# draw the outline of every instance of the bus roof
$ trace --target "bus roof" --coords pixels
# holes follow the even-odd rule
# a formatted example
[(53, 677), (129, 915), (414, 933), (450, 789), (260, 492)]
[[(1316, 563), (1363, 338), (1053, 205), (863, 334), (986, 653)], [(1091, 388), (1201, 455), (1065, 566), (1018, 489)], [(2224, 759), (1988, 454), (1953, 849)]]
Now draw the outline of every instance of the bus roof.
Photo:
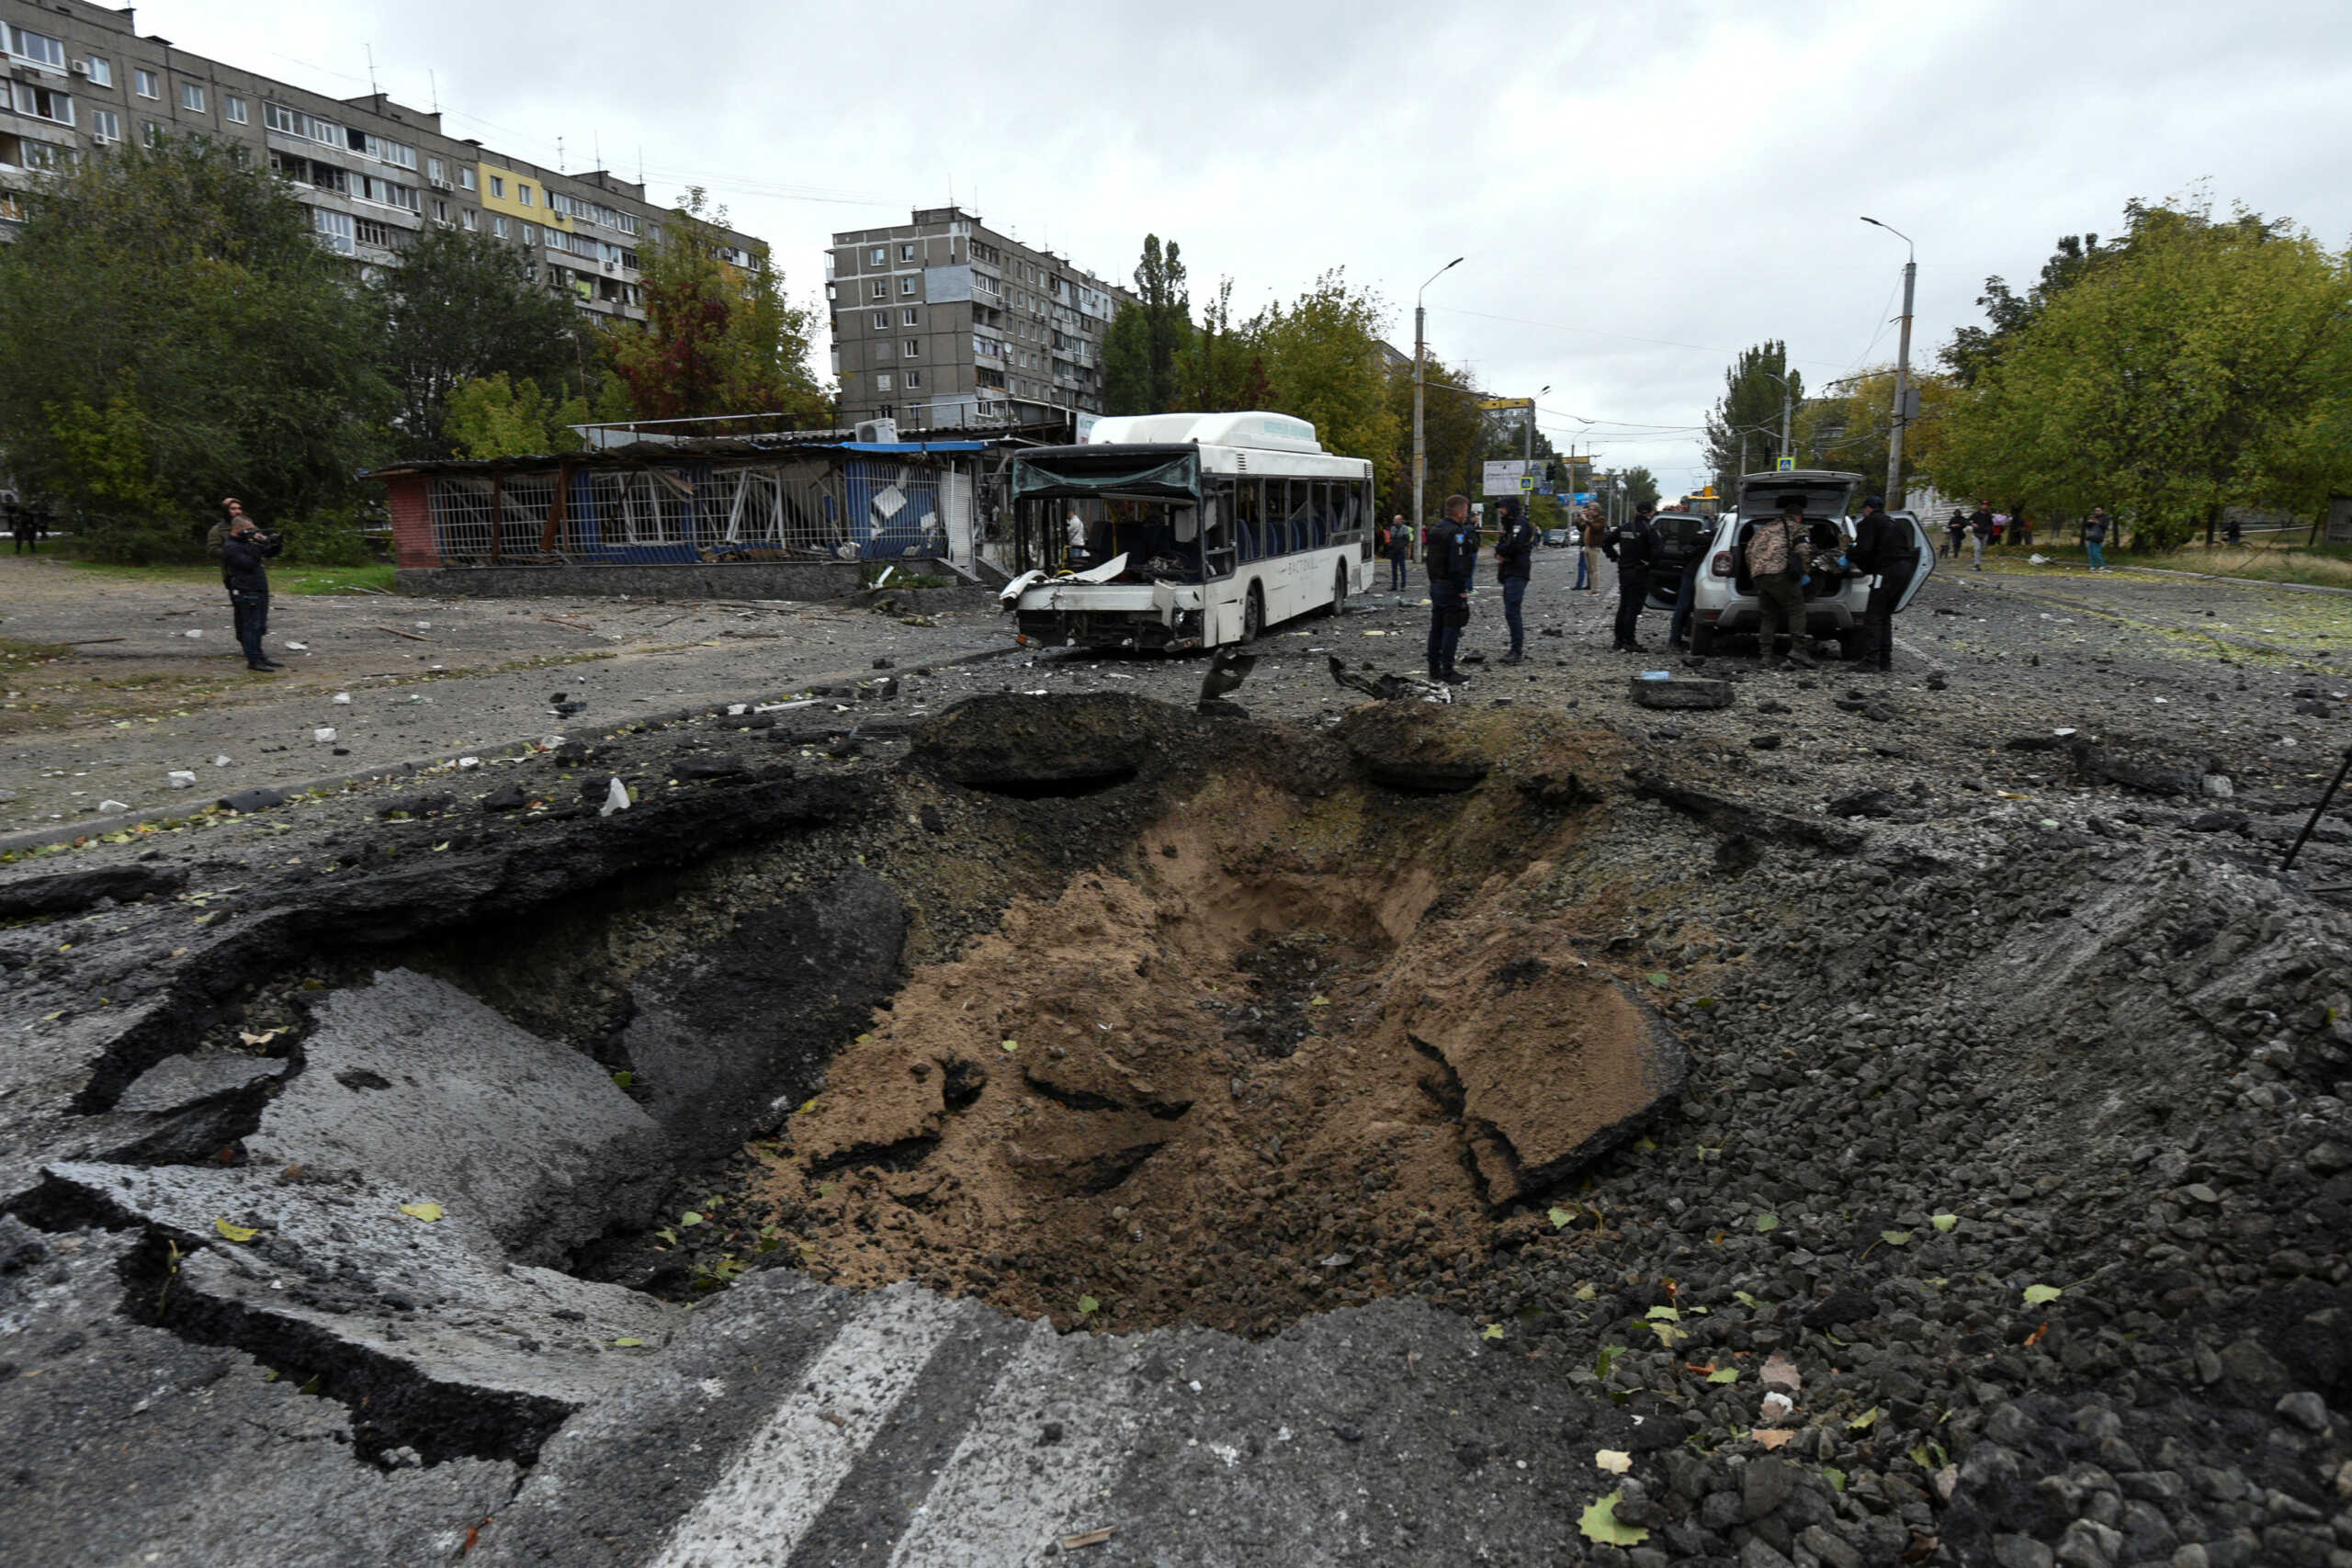
[(1154, 415), (1106, 418), (1096, 421), (1084, 439), (1087, 444), (1189, 444), (1299, 453), (1323, 452), (1314, 423), (1266, 410), (1215, 413), (1176, 412)]

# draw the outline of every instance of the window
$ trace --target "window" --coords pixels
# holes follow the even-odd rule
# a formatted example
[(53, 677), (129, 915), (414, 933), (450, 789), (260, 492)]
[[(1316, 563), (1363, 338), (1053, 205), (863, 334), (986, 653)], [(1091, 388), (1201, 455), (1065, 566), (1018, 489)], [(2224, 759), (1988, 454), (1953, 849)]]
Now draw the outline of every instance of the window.
[[(349, 178), (349, 194), (357, 199), (422, 213), (420, 194), (413, 188), (369, 175), (351, 175)], [(446, 222), (446, 204), (435, 203), (441, 209), (435, 215)]]
[(899, 247), (899, 261), (904, 262), (913, 262), (916, 258), (916, 246), (911, 243), (902, 243)]
[(429, 182), (437, 185), (445, 185), (448, 183), (447, 166), (442, 159), (435, 157), (427, 158), (426, 173)]
[[(629, 271), (636, 271), (639, 269), (639, 259), (638, 254), (634, 249), (624, 247), (616, 247), (618, 262), (623, 268)], [(828, 297), (831, 297), (831, 286), (827, 286), (829, 289)]]
[(179, 97), (181, 107), (188, 112), (202, 113), (207, 112), (207, 91), (202, 84), (183, 81), (180, 85)]
[(433, 216), (435, 220), (446, 226), (449, 221), (449, 210), (447, 201), (435, 197), (432, 204)]
[(317, 188), (330, 190), (339, 194), (350, 194), (352, 178), (339, 166), (314, 161), (309, 164), (308, 182)]
[(528, 222), (521, 224), (521, 240), (526, 246), (536, 245), (537, 242), (537, 231), (536, 226)]
[(489, 179), (491, 196), (495, 198), (503, 199), (506, 195), (504, 179), (498, 175), (492, 175)]
[(529, 184), (518, 181), (516, 187), (516, 200), (520, 205), (527, 207), (533, 205), (533, 188)]
[(903, 379), (905, 388), (909, 390), (918, 389), (922, 384), (920, 370), (910, 368), (904, 371)]
[(475, 231), (478, 228), (478, 214), (475, 209), (469, 208), (462, 208), (458, 210), (462, 228), (468, 231)]
[(346, 131), (345, 146), (347, 150), (390, 164), (411, 170), (416, 167), (416, 150), (407, 145), (354, 129)]
[(134, 85), (137, 96), (151, 99), (161, 99), (160, 78), (156, 72), (142, 68), (134, 68)]
[(892, 390), (892, 377), (890, 373), (884, 372), (876, 374), (874, 379), (876, 390), (886, 392)]
[(93, 55), (85, 60), (90, 79), (94, 85), (110, 87), (114, 85), (110, 61), (104, 57)]
[(919, 311), (911, 307), (901, 310), (901, 325), (909, 327), (913, 327), (919, 325)]
[(145, 145), (151, 148), (161, 147), (166, 139), (165, 128), (160, 123), (151, 120), (141, 120), (142, 140)]
[(503, 216), (492, 216), (492, 233), (495, 238), (503, 240), (509, 238), (508, 220)]
[(871, 314), (870, 324), (873, 330), (879, 332), (888, 330), (889, 319), (888, 311), (876, 311)]
[(311, 212), (314, 230), (326, 248), (346, 255), (356, 254), (356, 222), (352, 215), (314, 208)]
[(886, 280), (876, 279), (871, 283), (871, 297), (876, 299), (883, 299), (888, 298), (888, 286)]
[(392, 244), (391, 231), (389, 226), (373, 220), (358, 220), (355, 223), (356, 243), (381, 249), (390, 249)]
[(72, 150), (47, 142), (0, 133), (0, 164), (33, 170), (56, 170), (69, 165), (73, 159)]
[(458, 183), (460, 189), (473, 191), (476, 187), (476, 174), (472, 168), (461, 166), (458, 169)]
[(624, 212), (616, 215), (616, 219), (615, 226), (623, 232), (633, 237), (639, 233), (638, 221), (634, 215)]
[(62, 73), (67, 69), (65, 47), (60, 39), (18, 27), (9, 27), (8, 31), (8, 52), (21, 59)]
[(249, 110), (247, 99), (235, 95), (224, 95), (223, 117), (230, 123), (243, 125), (249, 122)]
[(911, 297), (915, 295), (917, 288), (917, 279), (910, 275), (900, 278), (899, 294), (903, 297)]
[(91, 129), (94, 139), (101, 144), (119, 142), (121, 139), (120, 122), (116, 111), (103, 109), (93, 110)]
[(869, 254), (869, 265), (881, 266), (887, 265), (887, 251), (885, 247), (877, 246), (872, 248)]
[(904, 357), (911, 358), (919, 356), (921, 351), (920, 339), (903, 339), (902, 353)]
[(332, 146), (345, 146), (345, 138), (341, 126), (282, 106), (265, 102), (264, 121), (267, 130), (316, 141)]
[(69, 95), (32, 84), (17, 83), (15, 89), (15, 102), (17, 112), (69, 126), (74, 123), (73, 98)]

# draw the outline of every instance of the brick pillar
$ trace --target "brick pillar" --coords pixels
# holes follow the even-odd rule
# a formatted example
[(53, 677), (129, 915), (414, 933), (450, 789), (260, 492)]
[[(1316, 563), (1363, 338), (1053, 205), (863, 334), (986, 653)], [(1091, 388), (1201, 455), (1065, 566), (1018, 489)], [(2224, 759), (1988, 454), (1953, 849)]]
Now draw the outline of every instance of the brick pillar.
[(434, 569), (443, 565), (432, 533), (428, 490), (431, 480), (424, 475), (403, 475), (388, 479), (388, 504), (391, 521), (394, 544), (394, 560), (397, 567)]

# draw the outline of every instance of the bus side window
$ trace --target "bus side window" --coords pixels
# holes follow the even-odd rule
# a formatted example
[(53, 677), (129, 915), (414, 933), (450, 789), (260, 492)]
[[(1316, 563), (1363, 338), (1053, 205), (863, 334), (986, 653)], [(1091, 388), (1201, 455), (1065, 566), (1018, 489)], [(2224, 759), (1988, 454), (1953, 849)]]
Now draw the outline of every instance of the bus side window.
[(1216, 481), (1213, 489), (1204, 499), (1202, 533), (1202, 556), (1205, 580), (1230, 576), (1236, 564), (1234, 528), (1236, 496), (1234, 482), (1228, 479)]
[(1334, 492), (1342, 488), (1329, 480), (1316, 480), (1313, 484), (1314, 496), (1312, 547), (1320, 548), (1329, 545), (1335, 524)]

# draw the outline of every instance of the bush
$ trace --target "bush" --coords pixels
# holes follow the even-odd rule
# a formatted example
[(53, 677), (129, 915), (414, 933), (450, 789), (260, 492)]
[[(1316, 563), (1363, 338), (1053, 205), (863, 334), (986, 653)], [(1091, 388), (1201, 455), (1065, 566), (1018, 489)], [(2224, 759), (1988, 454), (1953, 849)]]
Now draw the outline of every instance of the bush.
[(377, 555), (365, 531), (375, 520), (362, 508), (322, 511), (306, 518), (288, 522), (279, 528), (286, 545), (281, 558), (288, 563), (309, 566), (356, 566), (370, 564)]

